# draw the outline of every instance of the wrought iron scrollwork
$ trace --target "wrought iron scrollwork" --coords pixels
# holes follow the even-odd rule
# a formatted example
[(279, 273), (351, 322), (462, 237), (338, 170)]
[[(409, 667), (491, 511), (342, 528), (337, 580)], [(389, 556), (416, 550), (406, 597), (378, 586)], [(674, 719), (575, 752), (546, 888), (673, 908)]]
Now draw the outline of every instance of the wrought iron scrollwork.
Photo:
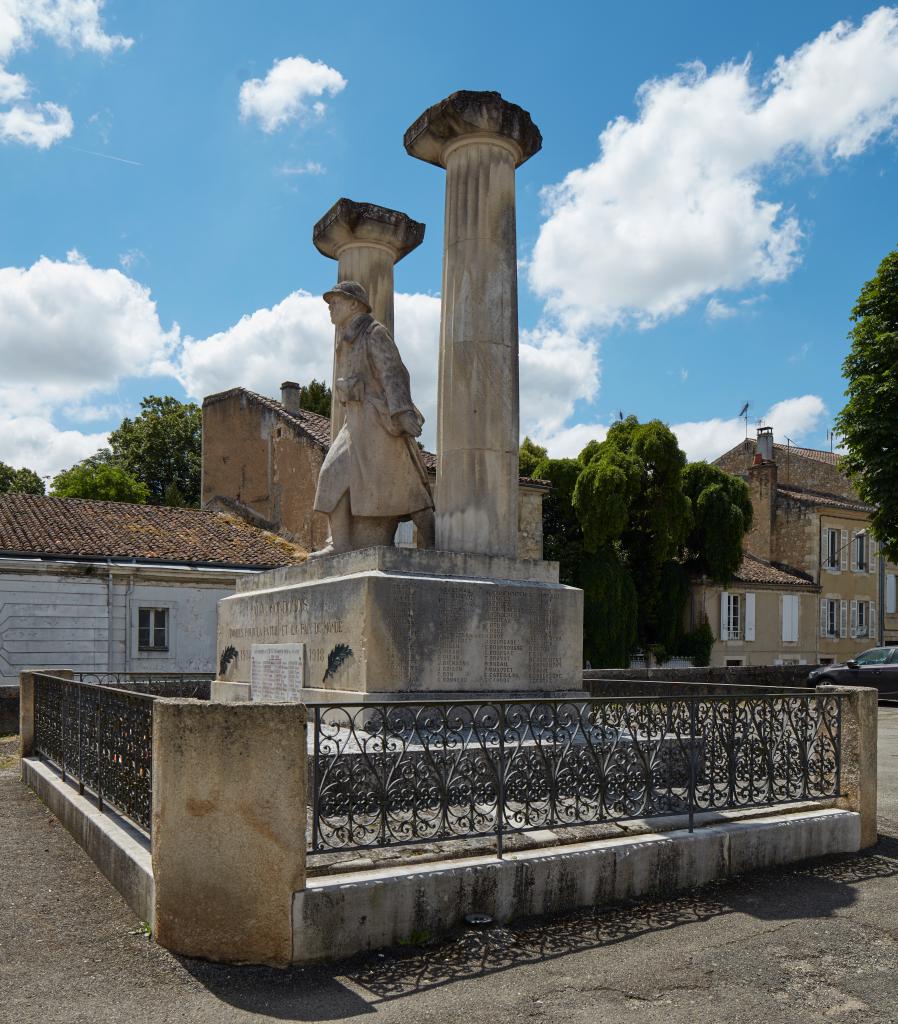
[(34, 677), (34, 751), (57, 767), (62, 773), (77, 782), (81, 792), (88, 790), (96, 797), (100, 808), (107, 803), (149, 833), (151, 825), (152, 784), (152, 738), (153, 696), (37, 673)]
[(512, 833), (660, 816), (687, 815), (690, 827), (697, 812), (771, 805), (837, 796), (840, 784), (841, 696), (794, 694), (463, 703), (417, 702), (311, 706), (314, 734), (311, 853), (497, 835)]

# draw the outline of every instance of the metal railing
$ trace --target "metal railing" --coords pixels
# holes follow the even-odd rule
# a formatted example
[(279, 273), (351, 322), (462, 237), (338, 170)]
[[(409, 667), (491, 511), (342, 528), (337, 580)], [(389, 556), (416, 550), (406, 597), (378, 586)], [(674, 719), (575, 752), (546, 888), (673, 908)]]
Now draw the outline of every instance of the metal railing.
[(507, 834), (683, 814), (692, 831), (695, 813), (830, 798), (840, 795), (841, 743), (841, 695), (789, 694), (681, 696), (465, 703), (425, 702), (309, 705), (312, 733), (310, 854), (494, 836), (500, 857)]
[(56, 766), (62, 774), (76, 782), (80, 793), (88, 791), (95, 796), (100, 811), (107, 804), (149, 833), (151, 828), (153, 696), (108, 686), (61, 678), (45, 673), (34, 673), (34, 752)]

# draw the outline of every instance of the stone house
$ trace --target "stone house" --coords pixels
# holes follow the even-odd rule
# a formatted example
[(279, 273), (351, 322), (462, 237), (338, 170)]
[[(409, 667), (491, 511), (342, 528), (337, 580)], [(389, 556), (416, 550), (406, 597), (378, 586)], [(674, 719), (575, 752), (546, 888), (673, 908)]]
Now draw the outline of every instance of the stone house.
[(214, 672), (217, 668), (216, 623), (218, 601), (234, 592), (238, 576), (301, 561), (303, 554), (285, 539), (257, 529), (235, 516), (213, 511), (3, 493), (0, 497), (0, 684), (17, 684), (20, 669), (37, 666), (57, 666), (82, 671)]
[[(771, 428), (759, 428), (757, 440), (747, 439), (714, 461), (718, 467), (747, 479), (754, 509), (754, 526), (745, 540), (746, 559), (729, 588), (695, 582), (692, 595), (692, 623), (705, 616), (719, 638), (712, 653), (712, 665), (841, 662), (878, 643), (880, 614), (886, 643), (898, 643), (895, 565), (881, 564), (878, 548), (868, 531), (872, 508), (860, 501), (849, 480), (839, 471), (836, 453), (774, 443)], [(763, 599), (757, 586), (761, 575), (765, 579)]]
[[(239, 387), (205, 397), (203, 402), (202, 507), (229, 511), (262, 528), (277, 533), (308, 551), (323, 546), (328, 533), (327, 518), (312, 509), (319, 471), (330, 444), (330, 419), (299, 408), (299, 385), (287, 381), (282, 385), (281, 402)], [(543, 482), (521, 477), (518, 506), (518, 558), (539, 559), (543, 558), (542, 503), (551, 486)], [(411, 523), (401, 524), (396, 543), (413, 545)], [(425, 451), (422, 458), (434, 485), (436, 477), (436, 455)]]

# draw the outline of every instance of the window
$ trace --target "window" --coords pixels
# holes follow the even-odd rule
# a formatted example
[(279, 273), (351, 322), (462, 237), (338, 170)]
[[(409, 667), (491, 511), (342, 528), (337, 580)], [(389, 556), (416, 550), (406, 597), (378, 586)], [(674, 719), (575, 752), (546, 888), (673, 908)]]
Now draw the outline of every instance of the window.
[(725, 661), (725, 667), (741, 667), (743, 664), (743, 658), (726, 658)]
[(720, 639), (725, 640), (738, 640), (755, 641), (755, 593), (740, 594), (723, 591), (721, 595), (720, 614)]
[(824, 665), (829, 665), (833, 664), (835, 660), (833, 656), (821, 656), (819, 664)]
[(848, 531), (835, 528), (823, 528), (821, 532), (822, 547), (821, 552), (822, 568), (832, 572), (839, 572), (845, 568), (845, 560), (850, 543), (848, 536)]
[(168, 609), (160, 608), (140, 608), (138, 614), (138, 649), (144, 651), (168, 651)]
[(728, 597), (727, 618), (726, 626), (728, 639), (741, 639), (742, 633), (741, 629), (740, 600), (740, 595), (731, 593)]
[(830, 569), (838, 569), (839, 565), (839, 531), (834, 529), (824, 529), (824, 567)]
[(875, 620), (876, 612), (875, 605), (872, 601), (860, 600), (851, 600), (851, 637), (865, 637), (872, 636), (875, 630)]
[(835, 638), (840, 637), (844, 638), (847, 634), (847, 602), (836, 598), (823, 598), (821, 604), (820, 633), (822, 637)]
[(892, 614), (896, 612), (896, 575), (891, 573), (886, 575), (886, 612)]
[(860, 665), (867, 665), (884, 664), (888, 661), (891, 649), (886, 647), (875, 648), (870, 649), (858, 655), (855, 660)]
[(866, 529), (852, 533), (851, 546), (851, 569), (855, 572), (866, 572), (870, 570), (870, 544)]

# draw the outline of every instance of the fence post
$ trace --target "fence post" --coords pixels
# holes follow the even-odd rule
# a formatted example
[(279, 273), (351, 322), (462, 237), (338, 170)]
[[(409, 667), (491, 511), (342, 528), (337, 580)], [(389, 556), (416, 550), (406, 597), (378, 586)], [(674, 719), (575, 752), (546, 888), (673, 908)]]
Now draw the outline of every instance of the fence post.
[(22, 761), (33, 754), (34, 740), (34, 673), (27, 671), (21, 671), (19, 677), (19, 748)]
[(283, 966), (293, 961), (293, 895), (305, 886), (307, 794), (306, 707), (300, 704), (218, 703), (189, 699), (159, 699), (154, 704), (152, 846), (155, 899), (154, 930), (158, 943), (176, 952), (217, 961), (266, 963)]
[(842, 697), (841, 720), (841, 788), (844, 795), (839, 801), (838, 806), (857, 812), (861, 819), (861, 850), (877, 843), (877, 756), (878, 692), (875, 688), (822, 685), (815, 688), (818, 694), (838, 694)]

